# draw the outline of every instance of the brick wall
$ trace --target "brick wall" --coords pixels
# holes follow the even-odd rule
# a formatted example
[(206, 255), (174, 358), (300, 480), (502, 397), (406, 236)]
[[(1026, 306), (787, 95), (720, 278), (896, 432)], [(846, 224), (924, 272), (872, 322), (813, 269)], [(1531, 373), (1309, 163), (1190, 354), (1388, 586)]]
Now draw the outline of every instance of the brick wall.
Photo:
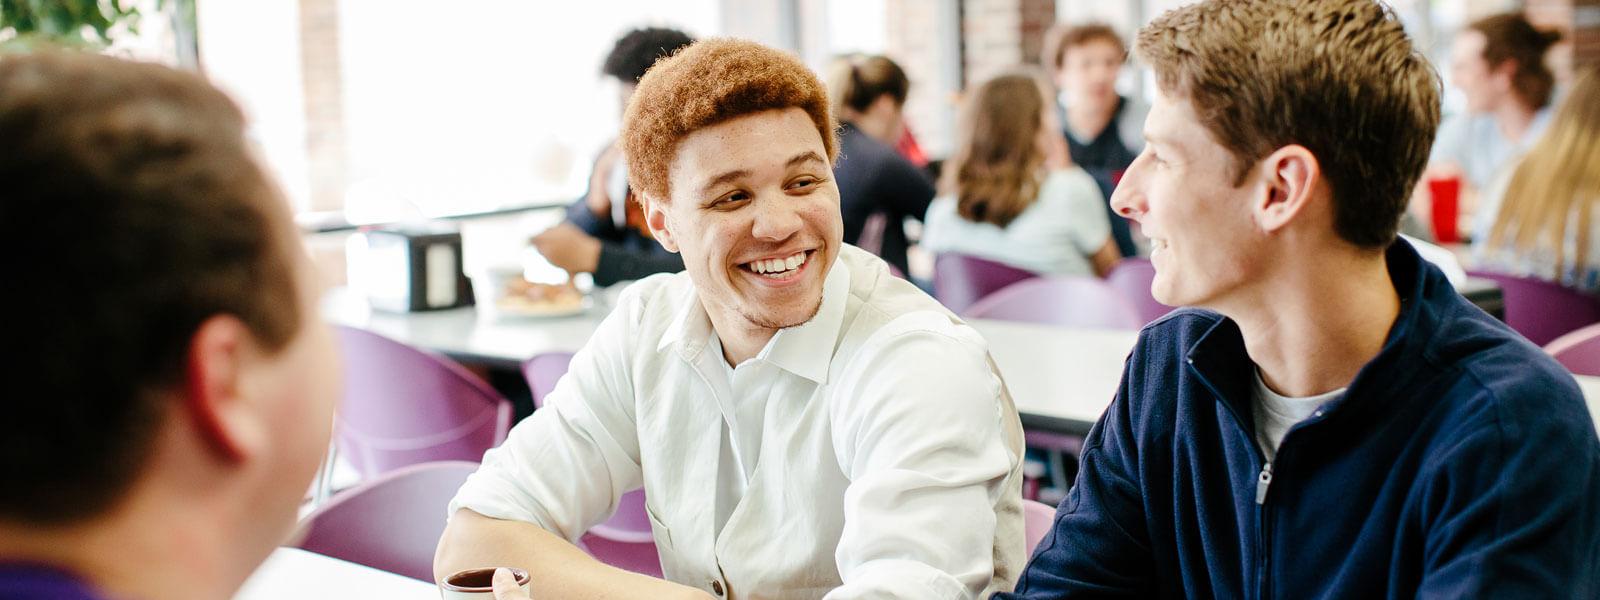
[(1552, 50), (1549, 61), (1559, 80), (1567, 82), (1574, 67), (1600, 65), (1600, 0), (1525, 0), (1524, 9), (1529, 21), (1540, 27), (1560, 30), (1565, 38)]
[(941, 37), (941, 30), (954, 28), (959, 17), (956, 0), (941, 1), (927, 0), (885, 0), (886, 19), (885, 54), (902, 66), (912, 84), (904, 110), (908, 123), (923, 149), (932, 157), (942, 157), (948, 152), (954, 123), (955, 98), (961, 87), (961, 68), (951, 66), (959, 63), (958, 40), (946, 40)]
[(343, 119), (342, 71), (340, 61), (338, 0), (299, 0), (301, 59), (306, 125), (306, 144), (310, 199), (309, 208), (314, 211), (337, 210), (343, 208), (343, 197), (346, 186), (347, 152)]

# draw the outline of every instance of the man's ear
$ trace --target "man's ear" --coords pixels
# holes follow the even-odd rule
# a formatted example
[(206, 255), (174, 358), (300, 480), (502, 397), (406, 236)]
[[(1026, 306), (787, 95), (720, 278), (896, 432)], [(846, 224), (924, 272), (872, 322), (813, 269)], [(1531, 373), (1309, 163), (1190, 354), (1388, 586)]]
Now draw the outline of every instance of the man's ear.
[(1315, 192), (1322, 182), (1319, 162), (1309, 149), (1294, 143), (1276, 150), (1259, 164), (1259, 175), (1266, 191), (1255, 208), (1258, 222), (1262, 229), (1270, 233), (1278, 231), (1299, 217), (1306, 208), (1317, 199)]
[(667, 250), (675, 253), (679, 251), (678, 246), (670, 228), (670, 221), (666, 213), (665, 204), (658, 199), (641, 194), (639, 198), (644, 211), (646, 224), (655, 240)]
[(258, 453), (268, 442), (267, 429), (248, 393), (247, 372), (258, 355), (254, 337), (247, 326), (235, 316), (217, 315), (203, 321), (190, 341), (185, 368), (184, 405), (204, 445), (212, 450), (223, 460), (237, 462)]

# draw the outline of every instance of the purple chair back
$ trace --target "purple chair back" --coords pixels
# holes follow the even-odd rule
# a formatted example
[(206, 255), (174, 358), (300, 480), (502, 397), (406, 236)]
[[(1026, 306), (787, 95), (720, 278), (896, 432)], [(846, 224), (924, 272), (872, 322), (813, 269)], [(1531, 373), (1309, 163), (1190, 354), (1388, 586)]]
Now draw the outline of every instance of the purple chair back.
[(1107, 276), (1106, 282), (1125, 296), (1143, 321), (1149, 323), (1165, 315), (1174, 309), (1155, 300), (1150, 289), (1156, 272), (1150, 259), (1139, 257), (1129, 257), (1121, 260)]
[(366, 478), (411, 464), (449, 460), (480, 461), (484, 452), (504, 440), (512, 421), (512, 405), (479, 378), (448, 359), (412, 347), (365, 330), (342, 326), (338, 328), (346, 370), (346, 392), (336, 420), (335, 438), (339, 454)]
[(1031, 557), (1039, 544), (1052, 528), (1057, 509), (1046, 504), (1034, 500), (1024, 499), (1023, 505), (1025, 532), (1025, 547), (1027, 555)]
[(962, 316), (969, 318), (984, 318), (1050, 324), (1071, 327), (1122, 329), (1139, 329), (1145, 324), (1132, 307), (1132, 303), (1104, 281), (1091, 277), (1048, 277), (1021, 281), (992, 294), (971, 306)]
[[(656, 577), (662, 576), (658, 553), (654, 544), (652, 530), (647, 513), (643, 490), (633, 490), (622, 495), (615, 513), (605, 522), (590, 529), (580, 541), (582, 546), (598, 559), (612, 566)], [(536, 410), (544, 405), (546, 398), (569, 368), (573, 353), (554, 352), (537, 355), (523, 364), (523, 372), (532, 393), (532, 400)]]
[(1469, 271), (1469, 276), (1493, 280), (1501, 286), (1505, 310), (1505, 323), (1537, 345), (1544, 346), (1563, 334), (1600, 321), (1600, 297), (1581, 292), (1544, 280), (1478, 271)]
[(1545, 346), (1545, 351), (1573, 373), (1579, 375), (1600, 376), (1600, 323), (1584, 327), (1561, 336)]
[(979, 300), (1003, 288), (1020, 281), (1037, 278), (1038, 274), (1001, 263), (968, 255), (946, 253), (936, 256), (933, 282), (935, 298), (956, 314), (961, 314)]
[(478, 465), (474, 462), (448, 461), (412, 465), (391, 471), (335, 496), (302, 521), (299, 548), (432, 583), (434, 553), (445, 526), (448, 502)]

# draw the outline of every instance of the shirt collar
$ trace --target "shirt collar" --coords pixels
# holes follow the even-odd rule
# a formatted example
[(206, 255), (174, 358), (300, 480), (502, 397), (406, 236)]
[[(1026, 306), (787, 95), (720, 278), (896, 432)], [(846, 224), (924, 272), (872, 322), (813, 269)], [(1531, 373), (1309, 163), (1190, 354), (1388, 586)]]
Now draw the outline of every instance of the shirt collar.
[[(849, 270), (841, 256), (835, 259), (824, 281), (821, 303), (817, 312), (811, 319), (799, 325), (779, 330), (755, 358), (766, 362), (819, 384), (825, 383), (849, 296), (851, 280)], [(709, 317), (691, 285), (679, 311), (657, 345), (658, 352), (675, 345), (681, 357), (692, 362), (704, 352), (715, 333)]]

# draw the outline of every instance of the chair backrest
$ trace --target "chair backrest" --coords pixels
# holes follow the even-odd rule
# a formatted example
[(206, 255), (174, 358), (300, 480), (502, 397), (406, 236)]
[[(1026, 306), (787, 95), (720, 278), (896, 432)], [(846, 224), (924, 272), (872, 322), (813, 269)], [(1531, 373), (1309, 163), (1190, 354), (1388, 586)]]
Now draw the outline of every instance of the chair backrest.
[(1600, 297), (1577, 291), (1545, 280), (1479, 271), (1469, 271), (1469, 276), (1493, 280), (1501, 285), (1505, 309), (1505, 320), (1508, 325), (1537, 345), (1544, 346), (1563, 334), (1600, 321)]
[(1579, 375), (1600, 376), (1600, 324), (1593, 324), (1563, 335), (1546, 345), (1544, 350), (1573, 373)]
[(413, 465), (394, 470), (337, 495), (302, 520), (299, 548), (432, 583), (432, 566), (435, 549), (445, 527), (448, 502), (479, 464), (466, 461), (448, 461)]
[(553, 390), (560, 379), (568, 370), (573, 353), (569, 352), (549, 352), (537, 355), (522, 364), (522, 370), (531, 392), (533, 406), (537, 409), (543, 406), (547, 395)]
[(1104, 281), (1091, 277), (1048, 277), (1021, 281), (983, 298), (963, 313), (964, 317), (1008, 320), (1076, 327), (1119, 329), (1139, 329), (1145, 324), (1132, 307), (1132, 303)]
[[(607, 521), (590, 529), (583, 539), (584, 548), (601, 561), (613, 566), (658, 577), (661, 573), (658, 554), (653, 542), (653, 535), (646, 509), (643, 490), (633, 490), (620, 497), (617, 510)], [(569, 368), (573, 354), (568, 352), (552, 352), (538, 355), (524, 362), (522, 370), (531, 391), (533, 405), (537, 409), (544, 406), (546, 398)]]
[(1001, 263), (968, 255), (948, 253), (936, 256), (933, 283), (935, 297), (953, 312), (960, 314), (979, 300), (999, 290), (1017, 282), (1038, 277), (1036, 273)]
[(1024, 525), (1024, 530), (1026, 554), (1031, 557), (1039, 544), (1052, 528), (1057, 509), (1039, 501), (1023, 499)]
[(346, 372), (346, 395), (338, 413), (335, 439), (339, 454), (365, 478), (410, 464), (448, 460), (480, 461), (484, 452), (504, 440), (512, 421), (512, 404), (477, 377), (450, 360), (364, 330), (338, 326)]
[(1156, 272), (1149, 258), (1132, 257), (1122, 259), (1107, 276), (1106, 282), (1121, 293), (1129, 300), (1141, 319), (1148, 323), (1158, 319), (1174, 309), (1155, 300), (1150, 289)]

